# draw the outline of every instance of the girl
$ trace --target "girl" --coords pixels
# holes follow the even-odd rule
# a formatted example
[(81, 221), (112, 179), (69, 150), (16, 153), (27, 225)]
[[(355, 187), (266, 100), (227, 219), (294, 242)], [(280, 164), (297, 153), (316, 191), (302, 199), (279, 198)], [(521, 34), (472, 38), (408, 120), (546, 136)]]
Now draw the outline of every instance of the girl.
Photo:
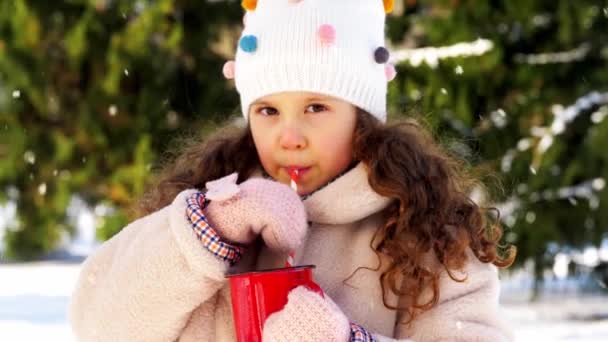
[[(226, 64), (225, 75), (235, 78), (246, 126), (235, 125), (221, 130), (205, 142), (192, 144), (165, 172), (143, 201), (144, 216), (127, 226), (85, 261), (70, 307), (70, 322), (79, 341), (235, 341), (227, 273), (283, 267), (288, 252), (293, 250), (295, 265), (316, 264), (314, 279), (324, 289), (324, 298), (301, 286), (291, 291), (285, 308), (269, 317), (263, 328), (264, 341), (509, 341), (513, 337), (499, 315), (497, 266), (509, 266), (515, 253), (502, 257), (497, 253), (501, 227), (486, 222), (483, 210), (466, 196), (474, 183), (464, 176), (458, 163), (448, 157), (413, 120), (386, 125), (386, 84), (395, 76), (383, 38), (385, 12), (390, 12), (393, 2), (374, 0), (262, 0), (243, 2), (248, 14), (235, 61)], [(293, 170), (299, 171), (298, 194), (288, 186)]]

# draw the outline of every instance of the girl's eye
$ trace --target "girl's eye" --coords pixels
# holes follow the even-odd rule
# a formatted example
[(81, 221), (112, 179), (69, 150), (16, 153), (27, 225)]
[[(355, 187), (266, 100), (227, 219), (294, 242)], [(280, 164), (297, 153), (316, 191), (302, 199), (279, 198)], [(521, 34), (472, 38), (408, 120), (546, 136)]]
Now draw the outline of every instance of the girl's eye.
[(317, 104), (313, 104), (308, 107), (308, 108), (312, 108), (312, 111), (315, 112), (321, 112), (327, 110), (327, 107), (323, 106), (325, 105)]
[(271, 107), (264, 107), (259, 109), (258, 108), (258, 113), (260, 113), (265, 116), (274, 115), (278, 112), (275, 108)]

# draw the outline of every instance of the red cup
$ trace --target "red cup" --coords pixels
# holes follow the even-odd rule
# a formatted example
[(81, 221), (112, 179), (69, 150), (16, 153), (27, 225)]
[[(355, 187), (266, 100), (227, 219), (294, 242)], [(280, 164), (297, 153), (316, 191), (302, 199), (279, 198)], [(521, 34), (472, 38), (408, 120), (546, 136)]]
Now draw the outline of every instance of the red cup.
[(289, 291), (299, 286), (303, 285), (323, 296), (323, 290), (312, 279), (312, 270), (314, 265), (301, 266), (228, 275), (230, 283), (234, 323), (238, 342), (249, 341), (253, 342), (262, 341), (262, 331), (265, 320), (271, 314), (280, 310), (286, 305)]

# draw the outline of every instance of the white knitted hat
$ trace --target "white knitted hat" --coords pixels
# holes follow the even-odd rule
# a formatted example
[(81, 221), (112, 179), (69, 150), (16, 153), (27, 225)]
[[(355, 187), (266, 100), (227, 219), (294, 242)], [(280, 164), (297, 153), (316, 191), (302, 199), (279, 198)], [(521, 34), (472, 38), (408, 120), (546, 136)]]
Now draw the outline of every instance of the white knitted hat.
[(395, 77), (395, 68), (388, 63), (389, 53), (384, 46), (384, 34), (385, 14), (392, 11), (393, 0), (253, 0), (241, 2), (247, 12), (244, 19), (245, 26), (240, 39), (235, 60), (227, 62), (224, 67), (224, 75), (228, 78), (234, 78), (241, 100), (242, 115), (247, 119), (250, 104), (263, 96), (284, 91), (306, 91), (324, 94), (342, 99), (370, 113), (382, 121), (386, 122), (386, 104), (387, 82)]

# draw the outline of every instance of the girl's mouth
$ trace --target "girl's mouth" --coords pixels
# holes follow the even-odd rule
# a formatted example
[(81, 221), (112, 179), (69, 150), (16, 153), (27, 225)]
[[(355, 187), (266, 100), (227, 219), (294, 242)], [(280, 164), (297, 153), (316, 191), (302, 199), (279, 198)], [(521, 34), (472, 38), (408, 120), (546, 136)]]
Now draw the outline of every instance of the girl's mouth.
[(302, 179), (302, 178), (310, 169), (310, 167), (296, 166), (288, 166), (287, 168), (286, 166), (286, 170), (288, 174), (289, 175), (293, 175), (291, 174), (297, 172), (297, 179)]

